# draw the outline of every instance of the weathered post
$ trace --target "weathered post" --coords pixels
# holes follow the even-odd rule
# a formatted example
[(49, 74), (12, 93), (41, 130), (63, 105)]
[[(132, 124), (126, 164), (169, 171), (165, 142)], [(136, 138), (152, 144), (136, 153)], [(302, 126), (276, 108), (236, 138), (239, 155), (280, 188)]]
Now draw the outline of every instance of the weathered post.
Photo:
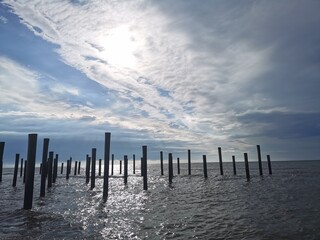
[(62, 161), (61, 166), (61, 174), (63, 174), (63, 169), (64, 163)]
[(78, 161), (75, 161), (74, 170), (74, 176), (78, 175), (77, 174), (77, 172), (78, 168), (77, 170), (78, 166)]
[(90, 159), (89, 155), (87, 155), (87, 161), (86, 176), (86, 183), (88, 184), (90, 181), (90, 171), (91, 157)]
[(236, 174), (236, 166), (235, 157), (233, 154), (232, 158), (233, 164), (233, 172), (235, 176)]
[(269, 171), (269, 175), (272, 175), (272, 171), (271, 162), (270, 155), (267, 155), (268, 167)]
[(140, 163), (141, 167), (141, 176), (144, 176), (144, 166), (143, 168), (144, 164), (144, 161), (142, 156), (141, 159), (141, 165)]
[(163, 168), (163, 151), (160, 151), (160, 163), (161, 175), (164, 175)]
[(96, 148), (92, 148), (92, 161), (91, 176), (91, 189), (92, 191), (95, 186), (95, 180), (96, 164)]
[(81, 163), (81, 161), (79, 161), (78, 164), (78, 175), (80, 175)]
[(180, 160), (181, 159), (177, 158), (177, 173), (180, 174)]
[(207, 164), (206, 155), (203, 155), (203, 166), (204, 178), (207, 179), (208, 178), (207, 171)]
[(248, 158), (248, 154), (246, 153), (244, 153), (245, 166), (246, 174), (247, 181), (250, 181), (250, 174), (249, 167)]
[(101, 176), (101, 165), (102, 159), (99, 159), (99, 165), (98, 176)]
[(3, 166), (3, 158), (4, 152), (5, 142), (0, 142), (0, 182), (2, 182), (2, 178)]
[(42, 173), (42, 163), (40, 163), (39, 172), (40, 176)]
[(147, 179), (147, 146), (143, 146), (142, 148), (143, 152), (143, 187), (144, 185), (143, 189), (145, 190), (148, 190)]
[(70, 157), (69, 164), (69, 174), (71, 174), (72, 162), (72, 157)]
[(191, 151), (189, 148), (188, 153), (188, 175), (191, 175)]
[(13, 182), (12, 186), (15, 187), (16, 187), (17, 176), (18, 172), (18, 168), (20, 157), (20, 155), (18, 154), (16, 154), (15, 162), (14, 171)]
[(52, 186), (53, 175), (53, 171), (52, 166), (53, 168), (53, 160), (54, 152), (52, 151), (49, 152), (48, 168), (48, 177), (47, 188), (51, 188)]
[(30, 209), (32, 208), (33, 198), (34, 180), (35, 166), (36, 157), (37, 139), (37, 134), (29, 134), (28, 137), (28, 148), (27, 157), (28, 161), (26, 173), (25, 191), (24, 194), (24, 209)]
[(124, 157), (124, 184), (127, 185), (128, 171), (128, 158), (126, 154)]
[(168, 170), (169, 180), (169, 184), (173, 183), (172, 182), (173, 176), (173, 168), (172, 157), (172, 153), (169, 153), (168, 156)]
[(53, 181), (51, 182), (55, 183), (56, 181), (58, 169), (58, 154), (56, 154), (54, 159), (53, 166)]
[(66, 180), (70, 179), (69, 178), (70, 170), (69, 171), (70, 167), (70, 160), (67, 160), (67, 164), (66, 173)]
[(25, 183), (26, 179), (27, 164), (29, 162), (26, 160), (24, 162), (24, 166), (23, 179), (23, 183)]
[(255, 146), (257, 147), (258, 161), (259, 167), (259, 171), (261, 177), (263, 174), (262, 165), (261, 154), (260, 145)]
[(223, 175), (223, 169), (222, 156), (221, 147), (218, 147), (219, 160), (220, 170), (220, 174)]
[(122, 161), (120, 159), (120, 167), (119, 165), (120, 169), (120, 176), (122, 173)]
[(44, 138), (43, 142), (43, 146), (42, 163), (42, 172), (41, 176), (40, 193), (40, 197), (45, 197), (45, 189), (47, 173), (47, 166), (48, 152), (49, 140), (48, 138)]
[(112, 154), (112, 158), (111, 167), (111, 175), (115, 174), (114, 173), (113, 168), (114, 170), (114, 154)]
[(104, 174), (103, 191), (103, 201), (106, 202), (108, 195), (109, 170), (110, 151), (110, 147), (111, 133), (105, 133), (105, 145), (104, 150), (105, 148), (104, 155)]
[(135, 174), (135, 154), (133, 154), (133, 174)]
[(24, 176), (23, 175), (23, 165), (24, 161), (22, 157), (21, 159), (20, 170), (20, 177)]

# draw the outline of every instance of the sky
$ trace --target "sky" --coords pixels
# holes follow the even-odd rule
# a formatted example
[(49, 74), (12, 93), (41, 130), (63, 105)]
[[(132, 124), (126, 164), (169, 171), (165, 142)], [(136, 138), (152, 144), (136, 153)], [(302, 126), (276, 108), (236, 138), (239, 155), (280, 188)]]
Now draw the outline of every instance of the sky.
[(320, 0), (201, 0), (118, 0), (46, 0), (0, 0), (0, 140), (5, 142), (5, 163), (13, 163), (16, 152), (26, 159), (28, 133), (38, 133), (37, 161), (40, 162), (43, 138), (50, 138), (49, 150), (59, 154), (59, 159), (63, 161), (71, 156), (75, 159), (85, 159), (85, 155), (91, 153), (91, 148), (97, 148), (97, 158), (103, 158), (104, 132), (111, 132), (111, 151), (119, 160), (125, 155), (141, 157), (141, 145), (148, 145), (148, 159), (159, 160), (159, 152), (164, 151), (165, 160), (169, 152), (183, 161), (187, 159), (187, 149), (191, 149), (193, 159), (200, 161), (205, 153), (209, 162), (218, 162), (217, 147), (222, 147), (224, 161), (231, 161), (232, 154), (242, 161), (244, 152), (248, 152), (250, 160), (256, 160), (256, 144), (261, 146), (263, 161), (268, 153), (272, 160), (293, 160), (320, 159)]

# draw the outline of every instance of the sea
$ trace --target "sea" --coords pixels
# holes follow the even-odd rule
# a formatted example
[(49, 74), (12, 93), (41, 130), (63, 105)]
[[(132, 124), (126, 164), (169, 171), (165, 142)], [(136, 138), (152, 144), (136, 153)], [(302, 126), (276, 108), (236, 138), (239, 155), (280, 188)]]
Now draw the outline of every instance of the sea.
[(176, 163), (174, 163), (174, 176), (172, 184), (168, 183), (167, 164), (162, 177), (159, 164), (148, 164), (148, 191), (143, 191), (143, 180), (138, 167), (134, 175), (130, 162), (128, 182), (126, 186), (117, 166), (109, 180), (109, 194), (106, 204), (102, 200), (103, 177), (97, 177), (95, 187), (92, 191), (86, 182), (83, 168), (80, 175), (73, 176), (73, 170), (68, 181), (65, 174), (61, 175), (59, 170), (57, 181), (46, 193), (46, 197), (40, 198), (40, 178), (39, 169), (36, 169), (32, 210), (23, 210), (24, 185), (22, 179), (18, 174), (17, 187), (12, 187), (13, 168), (5, 168), (0, 186), (0, 239), (164, 239), (246, 239), (258, 240), (295, 239), (320, 240), (320, 161), (287, 161), (279, 162), (273, 161), (272, 166), (273, 174), (269, 176), (265, 162), (263, 166), (264, 175), (260, 177), (257, 162), (249, 162), (251, 179), (247, 181), (243, 163), (237, 162), (237, 175), (233, 174), (232, 163), (224, 163), (224, 175), (220, 175), (219, 163), (208, 163), (208, 178), (204, 179), (202, 163), (192, 163), (192, 172), (189, 176), (186, 162), (181, 165), (181, 174), (177, 174)]

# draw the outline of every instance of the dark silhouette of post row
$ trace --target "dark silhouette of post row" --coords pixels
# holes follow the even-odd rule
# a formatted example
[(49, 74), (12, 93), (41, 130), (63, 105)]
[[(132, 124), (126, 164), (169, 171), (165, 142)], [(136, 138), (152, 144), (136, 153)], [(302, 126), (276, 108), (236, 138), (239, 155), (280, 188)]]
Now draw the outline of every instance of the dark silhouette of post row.
[(133, 174), (135, 174), (135, 154), (133, 154)]
[(40, 197), (45, 197), (45, 189), (47, 173), (47, 164), (48, 154), (49, 140), (48, 138), (44, 138), (43, 143), (42, 164), (42, 172), (41, 176), (40, 193)]
[(248, 154), (246, 153), (244, 153), (245, 166), (246, 174), (247, 181), (250, 181), (250, 174), (249, 167), (248, 158)]
[(15, 187), (16, 185), (17, 177), (18, 173), (18, 169), (20, 157), (20, 156), (17, 152), (16, 156), (15, 161), (14, 171), (13, 182), (12, 186)]
[(143, 146), (142, 148), (143, 154), (143, 169), (142, 167), (143, 171), (143, 188), (144, 190), (148, 190), (147, 177), (147, 146)]
[(112, 154), (111, 168), (111, 175), (115, 174), (114, 173), (113, 169), (114, 171), (114, 154)]
[(78, 175), (80, 175), (81, 163), (81, 161), (79, 161), (78, 164)]
[(220, 174), (223, 175), (223, 169), (222, 156), (221, 147), (218, 147), (219, 162), (220, 168)]
[(272, 171), (271, 162), (270, 155), (267, 155), (267, 159), (269, 172), (269, 175), (272, 175)]
[(168, 168), (169, 184), (173, 183), (172, 182), (173, 176), (173, 166), (172, 157), (172, 153), (169, 153), (168, 156)]
[(92, 162), (91, 167), (92, 165), (91, 172), (91, 191), (95, 186), (95, 176), (96, 172), (95, 174), (96, 170), (96, 148), (92, 148)]
[(235, 156), (232, 156), (233, 166), (233, 171), (234, 175), (238, 174), (236, 172), (236, 167)]
[(110, 147), (111, 133), (105, 133), (105, 138), (104, 155), (104, 174), (103, 191), (103, 201), (106, 202), (108, 195), (109, 170), (110, 152)]
[(32, 208), (33, 198), (34, 181), (35, 167), (36, 156), (37, 140), (37, 134), (29, 134), (28, 137), (28, 148), (27, 157), (28, 161), (26, 173), (25, 189), (24, 196), (24, 204), (23, 208), (28, 210)]
[(0, 182), (2, 182), (3, 164), (3, 158), (4, 152), (5, 142), (0, 142)]
[(53, 168), (53, 181), (51, 182), (55, 183), (56, 181), (58, 169), (58, 154), (56, 154), (54, 159)]
[(128, 158), (126, 154), (124, 157), (124, 184), (126, 185), (127, 184), (128, 172)]
[(52, 186), (53, 175), (53, 171), (52, 166), (53, 168), (53, 160), (54, 152), (52, 151), (49, 152), (48, 168), (48, 177), (47, 188), (51, 188)]
[(181, 159), (177, 158), (177, 174), (180, 174), (180, 160)]
[(160, 161), (161, 175), (164, 175), (163, 168), (163, 151), (160, 151)]
[(24, 163), (23, 158), (21, 158), (20, 171), (20, 177), (24, 176), (23, 175), (23, 161)]
[(101, 165), (102, 159), (99, 159), (99, 163), (98, 176), (101, 176)]
[(26, 160), (24, 162), (23, 178), (23, 183), (25, 183), (26, 179), (27, 164), (29, 162)]
[(74, 176), (78, 175), (77, 174), (77, 172), (78, 168), (77, 170), (78, 166), (78, 161), (75, 161), (74, 170)]
[(188, 153), (188, 175), (191, 175), (191, 151), (189, 148)]
[(261, 177), (263, 174), (262, 165), (261, 154), (260, 145), (255, 146), (257, 147), (258, 162), (259, 166), (259, 173)]
[(203, 155), (203, 166), (204, 178), (208, 178), (207, 171), (207, 164), (206, 155)]
[(64, 163), (62, 161), (61, 166), (61, 174), (63, 174), (63, 169)]

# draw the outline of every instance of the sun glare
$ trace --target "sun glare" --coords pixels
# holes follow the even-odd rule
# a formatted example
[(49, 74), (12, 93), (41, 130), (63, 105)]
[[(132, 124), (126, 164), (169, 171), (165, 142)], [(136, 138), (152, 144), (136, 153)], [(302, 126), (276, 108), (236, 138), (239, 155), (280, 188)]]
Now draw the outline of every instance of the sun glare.
[(100, 39), (100, 44), (103, 48), (103, 54), (108, 63), (115, 65), (119, 65), (123, 67), (127, 67), (131, 68), (135, 66), (136, 59), (134, 55), (134, 51), (136, 50), (137, 46), (135, 39), (132, 32), (127, 27), (123, 26), (114, 29), (106, 35)]

